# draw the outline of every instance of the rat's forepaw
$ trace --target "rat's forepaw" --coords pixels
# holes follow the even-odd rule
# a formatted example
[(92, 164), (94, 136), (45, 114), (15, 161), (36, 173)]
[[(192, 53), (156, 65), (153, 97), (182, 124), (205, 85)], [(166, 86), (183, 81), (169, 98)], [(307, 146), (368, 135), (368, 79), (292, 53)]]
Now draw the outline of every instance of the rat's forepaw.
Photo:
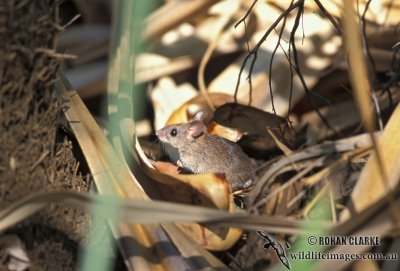
[(179, 160), (177, 160), (177, 166), (181, 168), (183, 168), (184, 167), (182, 162), (179, 158)]
[(184, 174), (189, 174), (194, 173), (185, 167), (184, 166), (181, 160), (179, 160), (175, 163), (177, 164), (179, 173)]

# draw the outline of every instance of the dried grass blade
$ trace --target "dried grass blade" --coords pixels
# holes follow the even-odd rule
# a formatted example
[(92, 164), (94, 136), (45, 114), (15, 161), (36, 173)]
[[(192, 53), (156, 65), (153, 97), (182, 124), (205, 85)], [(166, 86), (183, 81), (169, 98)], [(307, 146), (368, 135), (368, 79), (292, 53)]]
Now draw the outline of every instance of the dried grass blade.
[[(43, 208), (50, 203), (61, 203), (73, 207), (92, 211), (92, 206), (96, 205), (103, 211), (98, 215), (102, 218), (117, 221), (149, 224), (160, 223), (169, 223), (193, 221), (221, 227), (239, 227), (252, 230), (265, 230), (273, 232), (292, 234), (304, 232), (303, 226), (303, 222), (296, 220), (265, 215), (257, 215), (241, 213), (234, 213), (208, 208), (180, 204), (161, 201), (148, 201), (129, 199), (123, 199), (113, 196), (99, 196), (67, 191), (60, 191), (56, 192), (43, 192), (27, 196), (15, 202), (0, 212), (0, 232), (13, 225), (9, 222), (18, 222), (28, 217)], [(318, 222), (318, 226), (329, 228), (331, 224)], [(122, 210), (116, 214), (115, 209)]]
[[(358, 212), (370, 204), (375, 200), (383, 196), (386, 191), (398, 181), (397, 179), (393, 185), (388, 182), (388, 177), (392, 170), (394, 158), (400, 154), (400, 149), (398, 143), (393, 140), (399, 133), (399, 118), (395, 113), (400, 111), (399, 106), (391, 119), (391, 128), (385, 128), (386, 136), (382, 137), (379, 144), (374, 136), (375, 124), (375, 118), (373, 112), (369, 109), (373, 108), (370, 95), (374, 95), (371, 91), (370, 85), (368, 81), (365, 60), (363, 54), (363, 49), (360, 32), (356, 22), (356, 15), (353, 1), (344, 0), (345, 19), (345, 37), (347, 53), (350, 67), (349, 71), (353, 88), (356, 93), (356, 98), (364, 127), (370, 134), (374, 149), (374, 153), (364, 170), (354, 191), (352, 197), (353, 204)], [(400, 222), (400, 213), (394, 205), (390, 205), (392, 213), (396, 220)], [(362, 193), (367, 189), (366, 195)], [(393, 201), (392, 198), (387, 200)]]
[[(393, 113), (383, 132), (382, 136), (378, 139), (384, 165), (389, 177), (386, 184), (383, 180), (384, 177), (380, 174), (380, 170), (377, 161), (377, 157), (376, 153), (373, 153), (366, 164), (361, 173), (358, 181), (351, 195), (351, 206), (354, 211), (359, 212), (371, 205), (378, 200), (385, 197), (388, 200), (394, 200), (386, 196), (386, 193), (399, 185), (400, 178), (398, 173), (400, 165), (400, 147), (398, 139), (400, 132), (400, 106), (399, 104)], [(398, 219), (399, 210), (394, 208), (393, 213)], [(342, 216), (341, 220), (347, 218), (349, 214), (347, 213)]]

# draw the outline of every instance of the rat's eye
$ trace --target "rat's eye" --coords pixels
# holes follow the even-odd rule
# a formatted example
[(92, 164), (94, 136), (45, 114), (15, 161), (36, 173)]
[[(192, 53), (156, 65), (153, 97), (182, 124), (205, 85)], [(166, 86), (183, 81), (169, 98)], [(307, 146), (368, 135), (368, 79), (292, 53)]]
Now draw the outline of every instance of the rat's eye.
[(177, 129), (175, 128), (173, 128), (170, 133), (171, 136), (175, 137), (177, 134)]

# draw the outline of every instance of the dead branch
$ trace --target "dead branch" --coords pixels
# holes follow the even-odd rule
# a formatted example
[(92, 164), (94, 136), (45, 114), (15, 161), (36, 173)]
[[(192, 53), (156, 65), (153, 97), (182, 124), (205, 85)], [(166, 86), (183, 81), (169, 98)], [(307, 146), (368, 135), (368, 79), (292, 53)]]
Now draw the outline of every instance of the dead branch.
[(284, 11), (275, 21), (269, 28), (255, 46), (246, 56), (244, 60), (240, 69), (238, 78), (237, 83), (235, 88), (234, 101), (237, 102), (237, 95), (239, 87), (240, 82), (240, 78), (245, 66), (246, 66), (247, 62), (251, 57), (252, 56), (254, 56), (251, 63), (249, 71), (249, 75), (248, 77), (250, 88), (250, 98), (252, 95), (251, 96), (252, 89), (251, 80), (251, 76), (257, 56), (257, 52), (258, 50), (269, 35), (277, 26), (284, 17), (285, 17), (292, 11), (299, 6), (304, 4), (304, 0), (300, 0), (295, 3), (290, 5), (289, 8)]

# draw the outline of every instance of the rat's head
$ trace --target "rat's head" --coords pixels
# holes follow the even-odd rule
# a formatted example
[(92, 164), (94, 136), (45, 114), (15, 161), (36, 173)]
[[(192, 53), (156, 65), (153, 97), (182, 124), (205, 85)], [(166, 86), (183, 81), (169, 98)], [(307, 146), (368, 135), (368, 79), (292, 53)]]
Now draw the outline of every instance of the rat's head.
[(169, 125), (157, 131), (156, 134), (160, 140), (165, 143), (169, 143), (171, 145), (176, 148), (184, 148), (188, 144), (194, 141), (199, 137), (204, 134), (205, 130), (205, 126), (202, 122), (198, 120), (191, 121), (193, 122), (183, 124)]

